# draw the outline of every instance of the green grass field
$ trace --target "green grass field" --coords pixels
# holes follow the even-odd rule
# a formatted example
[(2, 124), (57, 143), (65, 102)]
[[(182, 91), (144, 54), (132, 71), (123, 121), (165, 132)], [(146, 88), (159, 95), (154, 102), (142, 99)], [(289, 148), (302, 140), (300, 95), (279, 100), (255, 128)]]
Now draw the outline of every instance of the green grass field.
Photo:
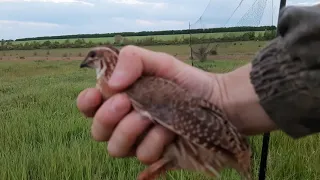
[[(82, 59), (87, 52), (89, 48), (66, 48), (64, 49), (54, 49), (46, 50), (48, 49), (26, 50), (18, 50), (4, 51), (0, 51), (0, 60), (17, 60), (62, 60), (60, 59), (69, 60), (77, 60)], [(250, 59), (255, 53), (257, 51), (266, 44), (266, 41), (246, 41), (242, 42), (240, 41), (238, 42), (232, 42), (212, 43), (211, 46), (216, 46), (218, 43), (218, 50), (217, 48), (218, 55), (214, 58), (227, 60), (231, 59), (233, 60), (240, 59)], [(159, 51), (168, 53), (172, 55), (176, 55), (179, 59), (183, 60), (187, 60), (190, 55), (190, 49), (188, 45), (169, 45), (165, 46), (145, 46), (143, 47), (155, 51)]]
[[(63, 179), (78, 180), (82, 179), (89, 180), (119, 180), (134, 179), (144, 167), (134, 158), (118, 159), (109, 157), (106, 151), (106, 144), (93, 141), (90, 135), (91, 120), (85, 119), (76, 108), (76, 97), (81, 90), (95, 85), (95, 72), (88, 69), (79, 69), (80, 61), (74, 60), (66, 61), (62, 60), (52, 61), (41, 60), (31, 61), (4, 61), (0, 62), (0, 135), (0, 180), (57, 180)], [(267, 180), (290, 180), (295, 179), (314, 180), (320, 177), (320, 135), (315, 135), (295, 141), (281, 132), (274, 132), (271, 137), (267, 174)], [(208, 67), (208, 71), (219, 72), (226, 72), (247, 63), (249, 59), (227, 61), (217, 59), (213, 61), (208, 61), (201, 65)], [(182, 171), (176, 171), (167, 175), (168, 180), (206, 180), (211, 178), (201, 174)], [(258, 136), (250, 139), (254, 153), (254, 171), (256, 180), (260, 156), (262, 137)], [(222, 180), (234, 180), (240, 178), (235, 172), (227, 170), (222, 175)], [(157, 50), (171, 51), (170, 47), (161, 47)], [(22, 51), (32, 55), (32, 51)], [(226, 50), (225, 54), (234, 53)]]
[[(146, 36), (130, 36), (126, 37), (127, 39), (132, 40), (142, 39), (148, 37), (154, 37), (155, 39), (168, 40), (174, 39), (176, 38), (180, 39), (181, 38), (189, 38), (189, 34), (177, 34), (179, 35), (174, 34), (172, 35), (164, 35)], [(221, 32), (217, 33), (206, 33), (192, 34), (193, 37), (204, 37), (202, 36), (218, 38), (223, 36), (224, 34), (228, 34), (237, 36), (243, 34), (244, 32)], [(90, 40), (95, 43), (104, 42), (109, 42), (113, 43), (114, 41), (114, 37), (103, 37), (101, 38), (84, 38), (85, 41), (90, 41)], [(60, 43), (65, 41), (65, 39), (53, 39), (49, 41), (55, 41), (60, 42)], [(31, 42), (33, 41), (16, 41), (13, 43), (20, 43)], [(263, 31), (255, 31), (256, 35), (257, 37), (259, 33), (263, 33)], [(71, 43), (78, 39), (69, 39)], [(48, 40), (37, 40), (37, 41), (42, 43), (43, 42)]]

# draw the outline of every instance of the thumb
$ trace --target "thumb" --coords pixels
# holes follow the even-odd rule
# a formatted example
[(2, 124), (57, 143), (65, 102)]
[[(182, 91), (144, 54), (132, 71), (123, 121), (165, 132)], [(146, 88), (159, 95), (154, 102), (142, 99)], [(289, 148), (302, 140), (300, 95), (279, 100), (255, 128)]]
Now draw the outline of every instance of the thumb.
[(110, 88), (120, 90), (126, 88), (136, 81), (141, 75), (145, 74), (152, 75), (168, 79), (172, 79), (184, 69), (187, 65), (168, 54), (164, 53), (156, 52), (135, 46), (129, 45), (131, 46), (126, 46), (121, 49), (118, 58), (118, 62), (112, 75), (108, 83)]

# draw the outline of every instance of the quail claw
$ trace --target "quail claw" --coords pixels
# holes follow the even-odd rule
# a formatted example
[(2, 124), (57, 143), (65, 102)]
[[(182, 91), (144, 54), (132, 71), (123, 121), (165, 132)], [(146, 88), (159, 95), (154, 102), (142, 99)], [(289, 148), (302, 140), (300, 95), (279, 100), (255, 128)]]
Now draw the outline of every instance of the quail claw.
[(170, 159), (163, 157), (148, 167), (140, 173), (137, 179), (138, 180), (154, 180), (163, 175), (169, 170), (173, 169), (175, 168), (169, 168), (169, 164), (171, 161)]

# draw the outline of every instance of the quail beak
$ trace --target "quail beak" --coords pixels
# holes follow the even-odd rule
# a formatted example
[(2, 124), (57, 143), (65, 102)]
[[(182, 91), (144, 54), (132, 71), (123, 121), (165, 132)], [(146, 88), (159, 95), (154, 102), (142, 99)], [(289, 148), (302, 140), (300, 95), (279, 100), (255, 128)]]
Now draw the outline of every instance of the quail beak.
[(80, 68), (84, 68), (89, 66), (85, 63), (81, 63), (80, 66)]
[(87, 57), (81, 62), (80, 67), (81, 68), (90, 68), (89, 63), (89, 62), (91, 58), (90, 57)]

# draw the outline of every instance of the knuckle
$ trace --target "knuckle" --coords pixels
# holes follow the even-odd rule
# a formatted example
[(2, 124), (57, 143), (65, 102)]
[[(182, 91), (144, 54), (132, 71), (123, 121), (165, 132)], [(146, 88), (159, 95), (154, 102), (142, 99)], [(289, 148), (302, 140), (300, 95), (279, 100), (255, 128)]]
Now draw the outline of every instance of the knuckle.
[(126, 55), (130, 55), (135, 51), (136, 47), (132, 45), (127, 45), (122, 48), (121, 49), (119, 55), (121, 56)]
[(115, 105), (115, 111), (118, 112), (126, 112), (130, 109), (131, 105), (130, 101), (128, 97), (125, 93), (119, 93), (121, 94), (116, 94), (112, 102), (110, 103), (113, 105)]
[(112, 96), (112, 99), (110, 99), (103, 103), (102, 105), (97, 112), (94, 118), (94, 121), (98, 122), (101, 125), (105, 127), (113, 126), (115, 122), (114, 123), (117, 113), (118, 112), (113, 112), (111, 109), (112, 101), (114, 100)]
[(124, 53), (125, 52), (131, 52), (137, 48), (136, 46), (132, 45), (128, 45), (124, 46), (123, 49), (122, 47), (120, 52)]
[(150, 164), (154, 162), (159, 159), (164, 152), (164, 148), (173, 141), (174, 137), (175, 137), (173, 133), (169, 132), (168, 130), (161, 126), (157, 125), (149, 132), (144, 142), (139, 147), (137, 151), (137, 156), (138, 160), (145, 164)]

